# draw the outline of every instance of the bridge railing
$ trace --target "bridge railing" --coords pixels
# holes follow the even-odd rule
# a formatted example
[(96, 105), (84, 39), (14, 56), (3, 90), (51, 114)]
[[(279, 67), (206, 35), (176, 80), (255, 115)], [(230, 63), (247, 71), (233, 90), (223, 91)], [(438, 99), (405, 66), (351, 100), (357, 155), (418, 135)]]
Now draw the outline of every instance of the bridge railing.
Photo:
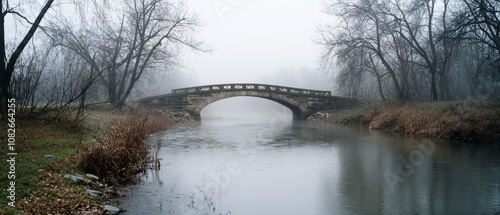
[(208, 85), (185, 88), (173, 89), (171, 94), (190, 94), (210, 92), (234, 91), (245, 90), (258, 91), (269, 92), (273, 92), (285, 94), (291, 94), (317, 96), (331, 96), (331, 91), (321, 91), (306, 89), (285, 87), (285, 86), (270, 85), (260, 84), (220, 84), (218, 85)]

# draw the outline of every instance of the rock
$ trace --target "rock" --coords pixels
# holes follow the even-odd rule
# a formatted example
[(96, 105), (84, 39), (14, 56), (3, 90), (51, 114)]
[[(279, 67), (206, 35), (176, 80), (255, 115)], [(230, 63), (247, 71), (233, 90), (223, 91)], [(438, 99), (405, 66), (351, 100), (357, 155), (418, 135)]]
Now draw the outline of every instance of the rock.
[(94, 197), (102, 194), (102, 192), (95, 190), (87, 189), (86, 191), (89, 195), (94, 196)]
[(324, 120), (329, 118), (329, 114), (326, 112), (318, 111), (320, 112), (315, 113), (308, 118), (308, 120), (315, 121)]
[(195, 121), (192, 115), (191, 117), (191, 114), (185, 111), (179, 110), (181, 111), (177, 111), (166, 109), (162, 109), (161, 112), (163, 114), (171, 116), (176, 122), (181, 123), (191, 123), (195, 122)]
[(47, 155), (44, 155), (44, 158), (48, 159), (52, 159), (56, 157), (54, 156), (49, 154), (45, 154)]
[(85, 176), (88, 178), (96, 180), (99, 180), (99, 177), (95, 175), (91, 174), (86, 174)]
[(67, 174), (65, 175), (64, 176), (65, 179), (69, 179), (76, 183), (84, 182), (85, 181), (83, 177), (76, 175)]
[(114, 206), (109, 205), (105, 205), (104, 208), (104, 212), (110, 214), (118, 214), (121, 210), (118, 208)]

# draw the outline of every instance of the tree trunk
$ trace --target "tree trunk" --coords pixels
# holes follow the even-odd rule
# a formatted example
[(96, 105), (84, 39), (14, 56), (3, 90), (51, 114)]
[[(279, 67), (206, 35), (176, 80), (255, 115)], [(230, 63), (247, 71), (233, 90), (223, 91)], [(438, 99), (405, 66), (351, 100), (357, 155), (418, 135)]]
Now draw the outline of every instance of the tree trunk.
[(377, 81), (378, 85), (379, 93), (380, 96), (383, 101), (386, 101), (386, 99), (383, 92), (383, 89), (381, 81), (381, 77), (377, 74)]
[(84, 113), (85, 104), (86, 92), (84, 92), (81, 96), (78, 110), (76, 119), (79, 119)]
[(400, 101), (404, 101), (405, 99), (405, 98), (400, 86), (394, 71), (387, 61), (385, 59), (381, 53), (377, 53), (380, 58), (382, 63), (385, 67), (389, 73), (390, 76), (393, 82), (397, 97), (397, 100)]
[(112, 67), (108, 73), (108, 92), (109, 100), (110, 104), (114, 106), (118, 99), (117, 98), (116, 90), (117, 92), (116, 78), (116, 70), (113, 68)]
[(382, 100), (385, 101), (386, 101), (386, 99), (383, 90), (382, 80), (382, 76), (378, 73), (377, 68), (374, 61), (372, 56), (370, 54), (369, 56), (370, 62), (372, 66), (373, 70), (374, 73), (377, 79), (378, 88), (379, 94)]
[(431, 97), (433, 101), (438, 101), (438, 95), (436, 83), (436, 73), (435, 69), (431, 69)]
[[(6, 62), (5, 61), (6, 57), (5, 42), (4, 18), (3, 14), (2, 13), (0, 16), (0, 70), (0, 109), (2, 114), (6, 113), (7, 107), (7, 101), (9, 96), (8, 93), (9, 84), (8, 80), (6, 76), (7, 75), (5, 70), (6, 66)], [(3, 0), (1, 0), (0, 3), (0, 8), (4, 9), (3, 8)]]

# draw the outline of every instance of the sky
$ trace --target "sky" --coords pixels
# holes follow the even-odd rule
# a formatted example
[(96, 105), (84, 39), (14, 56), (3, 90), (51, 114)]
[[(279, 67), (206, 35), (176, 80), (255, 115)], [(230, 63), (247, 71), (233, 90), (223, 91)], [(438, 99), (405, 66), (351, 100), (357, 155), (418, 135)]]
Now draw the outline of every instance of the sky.
[(186, 66), (183, 73), (194, 75), (194, 84), (201, 85), (238, 82), (275, 84), (324, 90), (333, 90), (333, 81), (323, 72), (317, 71), (321, 47), (313, 41), (317, 36), (317, 28), (329, 18), (322, 13), (322, 0), (193, 0), (187, 0), (188, 6), (199, 14), (200, 20), (206, 24), (199, 33), (199, 37), (213, 50), (209, 53), (187, 53), (184, 57)]
[[(148, 79), (139, 87), (140, 96), (163, 94), (174, 88), (189, 87), (199, 85), (230, 83), (256, 83), (280, 85), (292, 87), (336, 91), (331, 76), (318, 70), (320, 53), (322, 47), (313, 41), (318, 38), (317, 29), (322, 25), (328, 22), (332, 19), (321, 12), (323, 0), (181, 0), (186, 2), (190, 10), (198, 14), (200, 20), (204, 25), (199, 31), (197, 37), (213, 50), (208, 53), (199, 53), (188, 50), (181, 54), (184, 66), (180, 71), (153, 78), (150, 84)], [(240, 99), (233, 102), (240, 104), (242, 109), (257, 101)], [(221, 109), (220, 106), (230, 106), (223, 102), (211, 109)]]

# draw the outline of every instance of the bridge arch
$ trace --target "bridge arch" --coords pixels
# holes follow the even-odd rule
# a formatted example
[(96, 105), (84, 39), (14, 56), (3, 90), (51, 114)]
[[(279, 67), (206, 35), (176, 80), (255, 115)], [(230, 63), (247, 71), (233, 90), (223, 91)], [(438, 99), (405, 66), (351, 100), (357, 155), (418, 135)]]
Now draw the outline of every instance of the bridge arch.
[(352, 99), (343, 97), (332, 96), (330, 91), (320, 91), (316, 90), (295, 88), (275, 85), (237, 83), (239, 84), (225, 84), (198, 86), (186, 88), (172, 89), (172, 93), (148, 97), (140, 99), (140, 103), (147, 106), (159, 106), (166, 107), (173, 110), (182, 110), (192, 113), (193, 117), (199, 120), (201, 110), (208, 105), (222, 99), (245, 96), (262, 98), (276, 102), (286, 107), (292, 111), (294, 119), (304, 120), (318, 111), (326, 109), (341, 108), (354, 104), (356, 101)]
[(208, 97), (198, 102), (199, 103), (190, 110), (195, 115), (199, 116), (202, 109), (211, 104), (220, 100), (225, 99), (237, 97), (255, 97), (270, 100), (278, 103), (286, 107), (291, 110), (294, 118), (298, 119), (304, 116), (304, 114), (308, 111), (307, 107), (303, 104), (294, 99), (279, 94), (273, 93), (260, 92), (252, 91), (237, 91), (233, 92), (227, 92), (215, 93), (210, 97)]

